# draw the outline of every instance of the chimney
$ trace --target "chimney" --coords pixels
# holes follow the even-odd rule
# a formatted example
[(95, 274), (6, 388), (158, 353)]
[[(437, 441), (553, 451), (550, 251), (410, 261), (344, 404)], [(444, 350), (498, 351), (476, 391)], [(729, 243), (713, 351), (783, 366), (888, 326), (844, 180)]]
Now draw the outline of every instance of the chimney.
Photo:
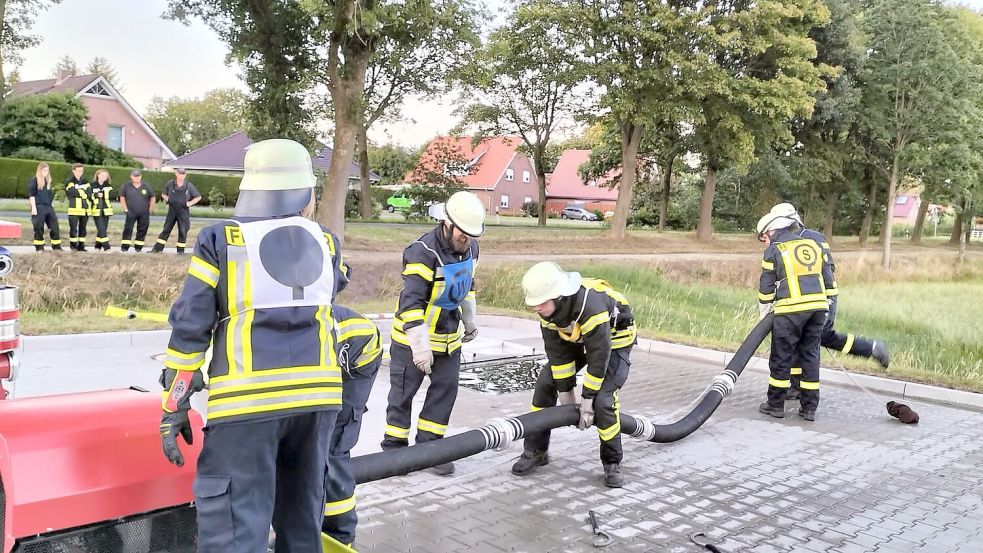
[(68, 78), (74, 76), (72, 71), (65, 69), (60, 69), (56, 78), (56, 85), (64, 82)]

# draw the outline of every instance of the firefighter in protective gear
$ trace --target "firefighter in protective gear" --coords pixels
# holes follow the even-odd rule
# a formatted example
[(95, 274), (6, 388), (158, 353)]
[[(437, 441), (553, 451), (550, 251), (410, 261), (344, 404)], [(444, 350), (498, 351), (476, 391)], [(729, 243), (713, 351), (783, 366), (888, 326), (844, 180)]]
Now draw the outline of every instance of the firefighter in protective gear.
[(271, 521), (277, 536), (276, 551), (320, 551), (329, 442), (342, 402), (342, 381), (330, 308), (336, 293), (346, 285), (349, 273), (341, 260), (338, 240), (332, 233), (307, 218), (313, 212), (315, 179), (309, 153), (295, 141), (276, 139), (254, 143), (246, 152), (243, 177), (233, 219), (207, 227), (200, 232), (182, 292), (170, 312), (169, 321), (172, 328), (162, 378), (165, 388), (161, 433), (166, 456), (178, 466), (184, 463), (175, 439), (179, 433), (186, 437), (188, 397), (201, 387), (201, 369), (211, 344), (212, 356), (208, 371), (208, 425), (193, 487), (198, 515), (198, 552), (266, 552)]
[[(457, 396), (462, 343), (477, 337), (474, 279), (478, 250), (476, 238), (484, 233), (485, 210), (479, 199), (470, 192), (462, 191), (452, 195), (438, 212), (440, 221), (435, 228), (409, 245), (403, 252), (403, 285), (391, 335), (390, 387), (383, 450), (407, 446), (410, 432), (412, 400), (427, 375), (431, 382), (417, 422), (416, 443), (443, 438)], [(435, 466), (436, 473), (443, 475), (454, 473), (453, 463)]]
[(361, 423), (375, 378), (382, 361), (382, 354), (380, 334), (375, 324), (347, 307), (334, 305), (332, 309), (332, 317), (336, 321), (338, 360), (343, 372), (343, 403), (330, 442), (329, 469), (325, 479), (325, 495), (324, 521), (322, 525), (323, 539), (329, 542), (333, 541), (350, 547), (354, 541), (357, 522), (354, 472), (350, 462), (350, 452), (358, 441)]
[(108, 222), (113, 213), (111, 198), (113, 190), (110, 180), (110, 173), (104, 169), (98, 169), (95, 175), (94, 180), (91, 184), (92, 199), (90, 204), (89, 215), (95, 224), (97, 234), (95, 242), (95, 249), (108, 251), (111, 249), (108, 236)]
[[(804, 227), (802, 220), (794, 206), (789, 203), (782, 203), (773, 207), (770, 213), (779, 214), (792, 218), (797, 222), (791, 229), (801, 237), (813, 239), (822, 246), (824, 263), (828, 264), (834, 280), (832, 288), (826, 291), (829, 305), (829, 311), (821, 339), (821, 347), (838, 351), (858, 357), (874, 358), (886, 369), (890, 361), (889, 351), (885, 342), (880, 340), (873, 340), (849, 333), (839, 333), (834, 329), (838, 300), (838, 289), (835, 279), (835, 266), (828, 241), (822, 233)], [(799, 398), (799, 383), (801, 376), (801, 368), (796, 362), (791, 369), (791, 387), (786, 399), (795, 400)]]
[[(554, 262), (541, 262), (528, 270), (522, 281), (526, 304), (532, 307), (540, 317), (543, 339), (549, 365), (543, 368), (538, 378), (532, 401), (532, 410), (536, 411), (558, 404), (570, 404), (576, 401), (574, 393), (577, 371), (586, 366), (581, 394), (579, 428), (583, 430), (596, 423), (600, 440), (600, 456), (604, 471), (605, 484), (609, 487), (622, 487), (623, 481), (620, 466), (623, 456), (621, 441), (618, 392), (624, 385), (629, 375), (631, 347), (636, 343), (636, 332), (631, 309), (626, 297), (603, 280), (583, 278), (577, 272), (565, 272)], [(548, 463), (549, 432), (527, 436), (524, 443), (524, 452), (512, 468), (512, 473), (523, 476)]]
[(185, 252), (188, 232), (190, 228), (190, 208), (200, 202), (202, 198), (200, 193), (193, 183), (186, 181), (186, 170), (178, 167), (175, 171), (175, 178), (167, 183), (161, 196), (168, 208), (163, 229), (159, 235), (152, 251), (158, 253), (163, 251), (175, 224), (178, 228), (178, 237), (176, 245), (176, 253), (181, 254)]
[(84, 166), (79, 163), (74, 163), (71, 168), (71, 175), (65, 180), (66, 195), (68, 202), (68, 211), (70, 242), (70, 249), (77, 251), (86, 251), (85, 244), (86, 232), (90, 205), (90, 195), (91, 189), (89, 181), (84, 176)]
[(828, 310), (826, 291), (834, 287), (830, 265), (824, 262), (821, 244), (812, 239), (802, 237), (792, 230), (797, 221), (781, 213), (768, 213), (760, 219), (757, 226), (758, 236), (768, 244), (763, 257), (758, 296), (762, 316), (772, 309), (775, 314), (772, 333), (771, 353), (769, 363), (770, 373), (767, 401), (759, 405), (760, 412), (779, 418), (784, 417), (784, 401), (790, 386), (790, 369), (797, 359), (802, 369), (801, 391), (799, 415), (810, 421), (814, 420), (819, 401), (819, 348)]

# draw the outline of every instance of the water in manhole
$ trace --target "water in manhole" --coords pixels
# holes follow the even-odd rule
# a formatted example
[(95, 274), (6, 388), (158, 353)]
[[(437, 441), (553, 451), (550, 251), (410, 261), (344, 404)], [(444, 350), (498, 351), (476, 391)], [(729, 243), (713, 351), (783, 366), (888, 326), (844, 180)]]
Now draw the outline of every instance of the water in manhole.
[(540, 357), (525, 357), (493, 362), (463, 365), (460, 374), (460, 385), (483, 393), (500, 394), (534, 389), (537, 378), (542, 368), (542, 362), (544, 358)]

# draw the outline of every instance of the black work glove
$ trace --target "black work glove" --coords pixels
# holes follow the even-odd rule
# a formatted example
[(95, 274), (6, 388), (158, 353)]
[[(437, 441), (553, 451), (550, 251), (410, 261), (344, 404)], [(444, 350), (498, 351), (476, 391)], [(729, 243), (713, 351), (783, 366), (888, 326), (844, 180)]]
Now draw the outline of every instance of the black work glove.
[(165, 455), (169, 461), (179, 467), (184, 466), (184, 458), (178, 445), (177, 438), (179, 434), (189, 446), (193, 443), (193, 436), (188, 415), (188, 410), (184, 409), (173, 412), (163, 412), (160, 427), (160, 432), (163, 449)]
[(202, 374), (200, 370), (190, 371), (179, 371), (169, 368), (164, 368), (159, 381), (165, 390), (162, 403), (162, 417), (160, 427), (160, 432), (164, 454), (170, 462), (180, 467), (185, 463), (177, 442), (177, 437), (179, 433), (190, 446), (194, 442), (187, 411), (190, 409), (190, 399), (192, 394), (205, 388)]

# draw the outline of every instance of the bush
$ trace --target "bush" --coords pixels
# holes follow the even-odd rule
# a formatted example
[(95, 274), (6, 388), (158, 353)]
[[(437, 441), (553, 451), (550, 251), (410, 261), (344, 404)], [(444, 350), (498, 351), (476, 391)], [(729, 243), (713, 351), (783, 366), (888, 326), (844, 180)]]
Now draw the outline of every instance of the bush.
[(631, 213), (628, 218), (628, 226), (635, 228), (653, 228), (658, 227), (659, 221), (659, 215), (658, 211), (648, 208), (641, 208)]
[(906, 238), (910, 237), (913, 231), (913, 225), (908, 224), (904, 223), (896, 223), (892, 225), (892, 237), (897, 238)]
[[(349, 189), (346, 198), (345, 210), (346, 218), (352, 219), (356, 219), (360, 218), (361, 197), (361, 190), (355, 190)], [(373, 201), (371, 212), (371, 218), (376, 219), (379, 217), (380, 211), (379, 205)]]
[(604, 219), (604, 215), (602, 211), (598, 209), (593, 209), (595, 210), (591, 210), (591, 211), (596, 217), (598, 221), (603, 221)]
[(449, 182), (441, 185), (436, 184), (428, 185), (414, 185), (407, 190), (408, 197), (413, 200), (406, 214), (407, 220), (425, 220), (429, 219), (429, 207), (433, 204), (445, 202), (453, 193), (467, 189), (459, 184), (453, 184)]
[(376, 186), (371, 186), (370, 191), (374, 206), (378, 206), (379, 209), (383, 209), (386, 205), (387, 199), (391, 196), (394, 191)]
[(523, 203), (522, 210), (527, 216), (532, 217), (538, 218), (540, 213), (540, 207), (539, 202), (534, 201)]
[(63, 162), (65, 161), (64, 156), (60, 153), (43, 147), (31, 146), (27, 146), (19, 149), (12, 154), (12, 157), (24, 159), (30, 159), (42, 161), (50, 161)]
[[(34, 160), (7, 158), (0, 158), (0, 198), (27, 198), (27, 181), (35, 174), (38, 162)], [(193, 183), (204, 197), (199, 205), (210, 205), (216, 200), (234, 204), (237, 199), (240, 177), (236, 177), (200, 174), (195, 174), (188, 172), (188, 181)], [(149, 184), (159, 195), (163, 190), (166, 182), (175, 178), (172, 172), (143, 170), (143, 183)], [(70, 175), (70, 163), (49, 162), (55, 192), (64, 189), (60, 186)], [(117, 189), (128, 180), (131, 169), (126, 167), (106, 166), (113, 184)], [(96, 169), (101, 166), (87, 165), (85, 176), (91, 180)]]

